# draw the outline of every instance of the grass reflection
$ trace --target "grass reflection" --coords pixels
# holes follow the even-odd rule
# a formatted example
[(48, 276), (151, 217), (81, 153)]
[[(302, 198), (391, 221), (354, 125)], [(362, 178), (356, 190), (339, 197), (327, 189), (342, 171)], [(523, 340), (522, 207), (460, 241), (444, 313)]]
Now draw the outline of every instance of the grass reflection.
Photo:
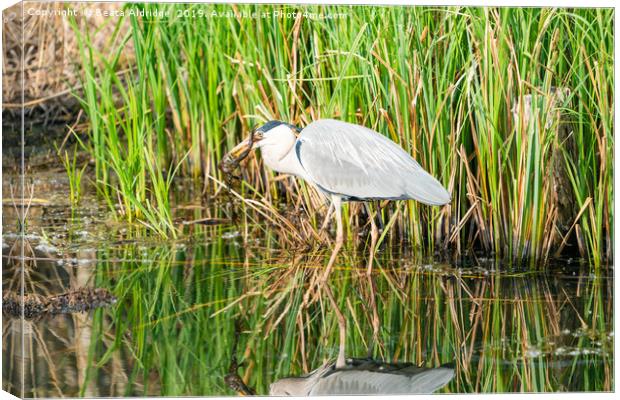
[[(119, 353), (127, 380), (123, 391), (107, 394), (142, 395), (234, 395), (224, 382), (231, 359), (235, 320), (239, 320), (242, 327), (237, 356), (242, 363), (242, 379), (260, 394), (267, 393), (269, 384), (282, 377), (308, 372), (337, 355), (338, 324), (326, 298), (319, 295), (302, 308), (304, 289), (325, 264), (330, 249), (305, 253), (285, 252), (263, 247), (243, 247), (234, 239), (226, 239), (226, 227), (219, 227), (219, 239), (204, 244), (170, 247), (101, 249), (95, 285), (112, 289), (119, 300), (116, 309), (95, 311), (88, 369), (81, 395), (91, 380), (96, 380)], [(391, 254), (385, 251), (375, 272), (380, 323), (379, 341), (373, 357), (433, 366), (454, 361), (457, 376), (444, 390), (448, 392), (570, 391), (611, 391), (613, 359), (611, 280), (603, 276), (585, 275), (572, 276), (560, 271), (552, 274), (490, 273), (473, 266), (456, 269), (447, 264), (421, 262), (406, 254)], [(370, 304), (363, 256), (351, 250), (341, 260), (351, 267), (339, 268), (332, 274), (331, 285), (347, 320), (347, 356), (364, 356), (372, 333)]]

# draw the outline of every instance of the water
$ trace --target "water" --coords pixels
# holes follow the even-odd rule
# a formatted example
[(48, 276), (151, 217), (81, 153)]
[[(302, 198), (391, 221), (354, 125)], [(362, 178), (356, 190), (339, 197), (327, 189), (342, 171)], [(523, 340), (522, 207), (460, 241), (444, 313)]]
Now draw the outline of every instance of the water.
[[(278, 234), (256, 215), (243, 225), (224, 220), (212, 226), (185, 225), (186, 235), (177, 240), (163, 241), (111, 219), (104, 205), (89, 194), (73, 213), (67, 203), (67, 184), (62, 174), (51, 172), (35, 177), (35, 197), (40, 199), (28, 212), (28, 232), (25, 243), (25, 293), (50, 296), (82, 288), (107, 288), (117, 299), (116, 303), (90, 311), (24, 321), (3, 314), (3, 389), (19, 393), (22, 384), (27, 397), (90, 396), (235, 395), (225, 382), (235, 350), (241, 378), (259, 394), (267, 394), (269, 384), (282, 377), (303, 374), (336, 357), (338, 346), (338, 322), (324, 294), (306, 307), (300, 307), (309, 281), (324, 269), (330, 254), (329, 246), (279, 245)], [(524, 272), (483, 259), (449, 262), (417, 258), (412, 250), (387, 247), (380, 250), (373, 276), (380, 319), (379, 340), (373, 351), (373, 358), (433, 367), (452, 362), (457, 375), (441, 392), (582, 391), (613, 391), (613, 282), (609, 271), (593, 272), (583, 260), (557, 260), (544, 272)], [(372, 334), (371, 289), (365, 273), (366, 258), (363, 244), (352, 244), (343, 252), (329, 282), (347, 319), (347, 357), (366, 357)], [(21, 271), (16, 262), (21, 244), (16, 237), (15, 210), (5, 201), (3, 225), (3, 293), (19, 291)], [(178, 201), (177, 222), (215, 216), (215, 204)], [(4, 179), (6, 196), (11, 179)]]

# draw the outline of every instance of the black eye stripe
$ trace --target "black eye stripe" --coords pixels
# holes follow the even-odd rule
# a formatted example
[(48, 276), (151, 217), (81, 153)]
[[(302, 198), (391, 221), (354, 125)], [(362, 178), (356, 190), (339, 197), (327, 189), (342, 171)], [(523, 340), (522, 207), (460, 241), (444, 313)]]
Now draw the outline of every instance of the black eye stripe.
[(259, 131), (266, 132), (277, 127), (281, 125), (285, 125), (291, 129), (298, 132), (302, 130), (301, 129), (291, 124), (286, 123), (282, 121), (273, 120), (275, 121), (270, 121), (266, 123), (257, 130)]

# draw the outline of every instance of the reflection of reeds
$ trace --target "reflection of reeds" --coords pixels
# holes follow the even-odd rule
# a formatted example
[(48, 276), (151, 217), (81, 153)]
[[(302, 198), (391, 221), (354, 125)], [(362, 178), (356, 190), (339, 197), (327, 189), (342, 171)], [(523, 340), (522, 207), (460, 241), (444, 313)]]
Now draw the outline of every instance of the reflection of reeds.
[[(95, 157), (97, 185), (112, 208), (129, 220), (142, 220), (161, 235), (173, 232), (167, 198), (172, 170), (178, 165), (180, 174), (195, 178), (208, 193), (218, 189), (210, 177), (224, 181), (216, 166), (221, 157), (256, 124), (269, 119), (282, 119), (302, 126), (318, 118), (339, 118), (373, 127), (400, 144), (453, 193), (453, 206), (440, 210), (409, 203), (398, 213), (383, 209), (384, 220), (396, 215), (393, 227), (414, 245), (429, 248), (451, 242), (460, 253), (475, 245), (516, 260), (547, 258), (551, 251), (573, 245), (597, 265), (611, 256), (611, 177), (612, 165), (613, 11), (597, 10), (389, 7), (285, 6), (319, 13), (346, 14), (345, 19), (263, 18), (212, 18), (211, 12), (272, 12), (276, 6), (180, 5), (128, 5), (131, 9), (169, 10), (170, 18), (127, 17), (131, 26), (128, 36), (111, 36), (112, 53), (99, 54), (87, 33), (78, 35), (83, 73), (82, 104), (90, 119), (88, 148)], [(315, 227), (320, 217), (314, 210), (321, 202), (305, 184), (263, 173), (259, 160), (249, 159), (240, 195), (276, 205), (284, 201), (302, 209)], [(129, 70), (119, 71), (117, 63), (126, 43), (132, 43), (136, 58)], [(570, 135), (559, 134), (569, 124)], [(178, 17), (186, 12), (197, 18)]]
[[(6, 367), (3, 373), (4, 389), (24, 397), (55, 397), (74, 396), (78, 392), (86, 365), (80, 362), (87, 359), (91, 325), (88, 311), (114, 302), (108, 291), (92, 288), (91, 272), (85, 264), (95, 254), (82, 254), (82, 265), (75, 269), (68, 264), (56, 262), (58, 254), (30, 243), (27, 236), (18, 238), (13, 247), (23, 246), (24, 255), (16, 255), (13, 248), (3, 255), (3, 349), (3, 362)], [(93, 396), (97, 391), (89, 391)], [(80, 313), (73, 316), (67, 313)]]
[[(302, 308), (304, 289), (323, 266), (330, 251), (316, 251), (311, 254), (293, 254), (252, 246), (240, 248), (227, 239), (219, 239), (208, 245), (174, 251), (160, 248), (145, 251), (131, 248), (99, 252), (101, 260), (95, 273), (97, 286), (111, 285), (119, 299), (119, 307), (112, 313), (96, 313), (89, 365), (97, 365), (88, 372), (88, 379), (97, 379), (99, 368), (107, 368), (114, 354), (124, 354), (129, 381), (124, 394), (199, 395), (230, 394), (224, 380), (230, 364), (235, 320), (241, 320), (238, 354), (243, 380), (260, 393), (266, 393), (268, 385), (277, 378), (310, 370), (336, 355), (338, 339), (337, 321), (328, 301), (320, 296)], [(385, 267), (375, 274), (381, 329), (375, 357), (434, 365), (455, 361), (457, 377), (446, 389), (451, 392), (478, 392), (582, 390), (610, 390), (612, 381), (611, 311), (611, 282), (604, 278), (583, 278), (575, 281), (530, 274), (484, 274), (482, 269), (466, 269), (460, 274), (441, 264), (430, 264), (428, 268), (411, 267), (390, 261), (396, 255), (389, 255), (379, 260)], [(368, 293), (363, 260), (354, 253), (346, 252), (343, 257), (359, 267), (337, 268), (332, 275), (331, 284), (337, 299), (348, 320), (347, 350), (349, 356), (364, 356), (372, 332)], [(101, 336), (114, 338), (109, 347), (98, 345)], [(108, 331), (98, 324), (111, 317), (113, 331)]]

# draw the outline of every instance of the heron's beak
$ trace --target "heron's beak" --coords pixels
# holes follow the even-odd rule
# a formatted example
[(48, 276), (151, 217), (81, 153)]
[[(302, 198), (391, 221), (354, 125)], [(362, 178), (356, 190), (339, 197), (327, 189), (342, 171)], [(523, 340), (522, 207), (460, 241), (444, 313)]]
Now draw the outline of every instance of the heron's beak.
[(226, 171), (234, 169), (242, 160), (246, 158), (253, 149), (256, 143), (262, 139), (262, 132), (253, 131), (248, 138), (237, 145), (229, 152), (225, 155), (220, 164), (220, 169)]
[(228, 156), (233, 160), (239, 160), (247, 155), (252, 148), (252, 143), (250, 143), (250, 138), (249, 138), (236, 145), (228, 154)]
[(262, 139), (262, 132), (253, 131), (248, 138), (240, 143), (232, 149), (229, 153), (230, 157), (236, 161), (240, 161), (248, 155), (250, 151), (254, 148), (256, 143)]

